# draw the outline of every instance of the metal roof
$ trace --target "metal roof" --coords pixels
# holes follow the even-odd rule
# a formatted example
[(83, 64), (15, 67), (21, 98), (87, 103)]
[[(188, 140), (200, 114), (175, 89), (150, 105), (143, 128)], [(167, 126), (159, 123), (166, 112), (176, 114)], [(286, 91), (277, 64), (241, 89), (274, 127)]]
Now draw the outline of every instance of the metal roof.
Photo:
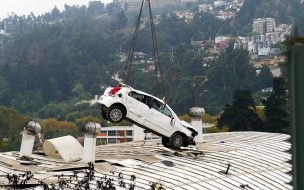
[[(98, 146), (96, 149), (96, 162), (93, 169), (85, 169), (89, 165), (79, 162), (66, 163), (62, 160), (49, 158), (41, 154), (33, 154), (31, 164), (35, 164), (35, 166), (21, 164), (22, 161), (18, 160), (18, 152), (12, 152), (0, 153), (0, 184), (8, 184), (7, 174), (21, 174), (27, 171), (32, 171), (33, 177), (26, 183), (31, 184), (43, 183), (47, 187), (52, 187), (59, 189), (60, 185), (67, 189), (85, 189), (85, 187), (90, 187), (90, 189), (97, 189), (108, 181), (116, 186), (116, 189), (129, 189), (130, 185), (134, 185), (136, 189), (152, 189), (156, 186), (161, 186), (167, 189), (177, 190), (182, 189), (186, 190), (219, 189), (293, 189), (288, 183), (293, 179), (288, 173), (292, 166), (288, 163), (292, 157), (288, 152), (292, 145), (287, 141), (291, 136), (284, 134), (256, 132), (229, 132), (225, 133), (204, 134), (205, 142), (197, 145), (197, 146), (177, 151), (163, 147), (159, 141), (136, 142)], [(227, 175), (225, 174), (228, 164), (231, 164)], [(94, 178), (90, 180), (88, 178), (90, 171)], [(42, 186), (37, 186), (36, 189), (42, 188)], [(64, 186), (65, 182), (69, 185)]]

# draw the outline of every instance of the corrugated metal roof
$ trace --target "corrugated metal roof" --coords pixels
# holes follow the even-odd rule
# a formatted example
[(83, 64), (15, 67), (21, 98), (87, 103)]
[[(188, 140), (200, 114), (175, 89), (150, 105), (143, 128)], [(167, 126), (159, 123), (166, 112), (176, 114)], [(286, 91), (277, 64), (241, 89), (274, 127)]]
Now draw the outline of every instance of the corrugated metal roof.
[[(95, 178), (91, 180), (83, 180), (90, 170), (84, 168), (88, 165), (80, 162), (66, 163), (62, 160), (52, 159), (43, 155), (33, 154), (32, 158), (35, 165), (22, 165), (18, 159), (19, 154), (15, 152), (0, 153), (0, 183), (4, 184), (8, 184), (8, 180), (6, 174), (19, 174), (28, 171), (32, 171), (34, 177), (28, 182), (34, 184), (40, 181), (58, 188), (61, 184), (66, 189), (75, 189), (82, 183), (84, 184), (78, 189), (85, 189), (85, 185), (90, 186), (90, 189), (98, 189), (98, 184), (105, 184), (108, 179), (112, 179), (116, 189), (129, 189), (130, 184), (134, 184), (136, 189), (150, 189), (155, 186), (161, 186), (167, 189), (186, 189), (184, 190), (218, 189), (292, 189), (292, 186), (288, 185), (292, 178), (288, 173), (291, 169), (291, 165), (287, 162), (292, 158), (288, 152), (291, 146), (288, 141), (289, 135), (284, 134), (253, 132), (229, 132), (225, 133), (208, 134), (204, 135), (206, 142), (191, 148), (186, 148), (177, 152), (173, 150), (163, 147), (159, 141), (136, 142), (110, 145), (98, 146), (96, 149), (96, 162), (94, 168), (94, 174)], [(229, 163), (231, 164), (228, 174), (226, 176), (225, 172)], [(131, 180), (132, 175), (136, 176), (135, 180)], [(64, 186), (63, 181), (67, 182), (68, 186)], [(75, 171), (78, 172), (76, 178)]]

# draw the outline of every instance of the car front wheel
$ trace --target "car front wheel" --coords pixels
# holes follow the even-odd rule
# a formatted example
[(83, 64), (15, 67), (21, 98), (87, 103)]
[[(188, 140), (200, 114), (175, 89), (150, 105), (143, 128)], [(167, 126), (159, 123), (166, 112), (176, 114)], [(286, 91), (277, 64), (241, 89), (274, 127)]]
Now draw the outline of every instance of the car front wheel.
[(107, 118), (110, 122), (115, 123), (119, 123), (125, 118), (125, 114), (123, 108), (122, 108), (119, 106), (114, 106), (110, 107), (107, 114)]
[(169, 143), (170, 147), (174, 149), (179, 149), (182, 145), (183, 147), (184, 141), (184, 139), (182, 134), (180, 133), (174, 133), (169, 139)]

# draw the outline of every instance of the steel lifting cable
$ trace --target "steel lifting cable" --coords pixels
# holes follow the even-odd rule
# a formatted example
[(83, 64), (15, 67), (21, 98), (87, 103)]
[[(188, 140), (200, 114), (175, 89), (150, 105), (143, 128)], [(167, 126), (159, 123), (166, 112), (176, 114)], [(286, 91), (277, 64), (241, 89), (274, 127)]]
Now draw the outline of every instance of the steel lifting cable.
[(153, 46), (153, 50), (155, 63), (156, 79), (158, 85), (159, 91), (160, 89), (160, 82), (161, 84), (164, 97), (165, 98), (166, 98), (165, 87), (164, 88), (163, 74), (161, 69), (160, 62), (159, 51), (157, 42), (155, 30), (153, 18), (151, 5), (150, 0), (147, 0), (148, 2), (149, 11), (150, 23), (152, 38)]
[[(155, 29), (154, 25), (152, 12), (150, 0), (146, 0), (148, 1), (150, 25), (152, 37), (153, 50), (154, 60), (156, 75), (156, 81), (158, 86), (158, 90), (162, 90), (165, 97), (166, 98), (165, 88), (164, 86), (163, 75), (160, 64), (160, 59), (159, 55), (158, 46), (156, 38)], [(144, 0), (142, 0), (141, 5), (140, 11), (138, 17), (134, 33), (130, 50), (129, 49), (127, 61), (125, 66), (124, 75), (124, 82), (127, 84), (129, 80), (129, 77), (131, 65), (133, 58), (134, 51), (138, 33), (143, 9), (143, 6)], [(160, 89), (160, 82), (162, 85), (162, 89)]]
[(131, 65), (133, 58), (134, 51), (136, 42), (139, 29), (140, 23), (143, 7), (144, 0), (142, 0), (141, 5), (141, 6), (137, 21), (134, 33), (131, 45), (131, 48), (129, 49), (128, 56), (125, 67), (124, 74), (123, 78), (125, 83), (127, 84), (129, 79), (129, 76)]

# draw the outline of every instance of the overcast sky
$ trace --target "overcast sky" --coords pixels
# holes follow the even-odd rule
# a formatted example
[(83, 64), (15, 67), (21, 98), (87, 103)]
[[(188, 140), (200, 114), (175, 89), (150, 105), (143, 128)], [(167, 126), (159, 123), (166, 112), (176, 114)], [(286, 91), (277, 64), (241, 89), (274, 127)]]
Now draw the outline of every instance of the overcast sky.
[[(64, 4), (73, 5), (77, 5), (75, 4), (82, 5), (87, 5), (89, 1), (90, 0), (0, 0), (0, 19), (7, 17), (7, 15), (13, 12), (17, 14), (18, 15), (23, 15), (23, 14), (27, 15), (31, 12), (32, 12), (36, 15), (44, 13), (49, 11), (56, 6), (61, 10), (63, 9), (64, 5)], [(107, 3), (113, 1), (111, 0), (101, 0), (102, 2)]]

